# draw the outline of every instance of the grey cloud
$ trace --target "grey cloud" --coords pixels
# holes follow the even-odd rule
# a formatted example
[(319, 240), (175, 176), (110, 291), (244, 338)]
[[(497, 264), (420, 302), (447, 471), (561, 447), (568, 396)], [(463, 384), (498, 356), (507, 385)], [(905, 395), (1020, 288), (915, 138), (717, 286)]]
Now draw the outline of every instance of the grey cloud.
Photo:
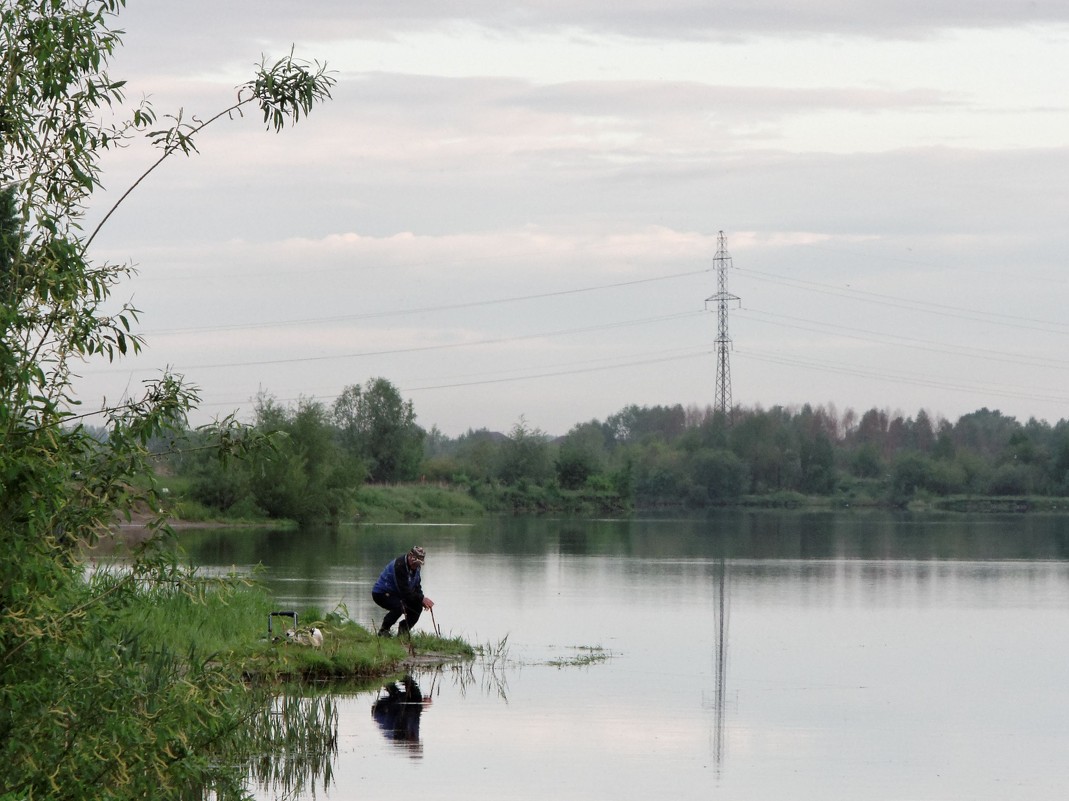
[[(435, 234), (542, 223), (561, 223), (595, 209), (599, 217), (636, 225), (668, 221), (681, 229), (703, 230), (711, 201), (730, 211), (734, 228), (759, 229), (773, 218), (782, 229), (867, 233), (878, 230), (971, 230), (978, 223), (1002, 230), (1053, 230), (1060, 226), (1061, 188), (1069, 183), (1069, 150), (958, 151), (949, 148), (903, 149), (887, 153), (839, 154), (745, 151), (710, 140), (709, 110), (757, 120), (817, 109), (880, 109), (948, 104), (955, 101), (939, 92), (757, 89), (679, 84), (564, 84), (539, 88), (518, 80), (372, 75), (339, 86), (335, 102), (321, 112), (338, 134), (324, 141), (325, 126), (316, 120), (277, 139), (266, 139), (253, 121), (224, 124), (178, 172), (185, 184), (168, 188), (169, 201), (183, 208), (189, 237), (316, 235), (345, 230), (381, 236), (407, 230)], [(657, 140), (583, 149), (568, 135), (571, 114), (620, 115), (624, 131), (665, 115), (683, 115), (686, 138), (660, 149)], [(148, 187), (145, 202), (125, 208), (120, 219), (145, 218), (132, 228), (142, 236), (176, 235)], [(278, 145), (283, 151), (252, 158), (264, 144)], [(496, 117), (516, 108), (526, 115), (503, 122)], [(249, 162), (237, 164), (226, 152), (250, 153)], [(524, 137), (533, 126), (544, 126), (547, 137)], [(255, 148), (226, 137), (255, 136)], [(205, 207), (206, 196), (221, 198), (222, 208)]]
[(828, 88), (824, 89), (789, 89), (774, 87), (712, 86), (708, 84), (652, 81), (578, 82), (531, 88), (502, 102), (547, 110), (590, 113), (665, 112), (728, 110), (732, 113), (811, 111), (842, 109), (874, 111), (887, 109), (924, 108), (957, 104), (959, 99), (934, 90), (912, 90), (902, 91)]
[(759, 34), (839, 34), (878, 38), (915, 38), (937, 30), (961, 28), (992, 28), (1069, 21), (1069, 5), (1055, 0), (859, 0), (811, 0), (787, 4), (779, 0), (739, 0), (735, 2), (696, 2), (692, 0), (666, 0), (654, 3), (647, 0), (568, 0), (521, 4), (484, 0), (443, 3), (432, 0), (353, 2), (346, 0), (320, 0), (296, 5), (278, 0), (244, 1), (220, 3), (215, 0), (188, 0), (182, 3), (134, 3), (121, 15), (131, 26), (161, 34), (161, 45), (175, 53), (194, 54), (228, 41), (240, 55), (265, 39), (286, 42), (347, 38), (388, 39), (399, 33), (440, 29), (444, 24), (465, 23), (508, 32), (574, 31), (575, 35), (590, 34), (673, 39), (727, 38)]

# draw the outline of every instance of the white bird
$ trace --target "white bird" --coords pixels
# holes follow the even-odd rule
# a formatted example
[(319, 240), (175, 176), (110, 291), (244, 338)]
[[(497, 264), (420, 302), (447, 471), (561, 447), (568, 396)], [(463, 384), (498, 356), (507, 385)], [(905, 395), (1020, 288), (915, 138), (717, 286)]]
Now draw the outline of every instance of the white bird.
[(323, 641), (323, 633), (316, 627), (297, 630), (291, 629), (287, 630), (286, 635), (287, 639), (293, 642), (303, 645), (309, 645), (316, 648), (322, 647)]

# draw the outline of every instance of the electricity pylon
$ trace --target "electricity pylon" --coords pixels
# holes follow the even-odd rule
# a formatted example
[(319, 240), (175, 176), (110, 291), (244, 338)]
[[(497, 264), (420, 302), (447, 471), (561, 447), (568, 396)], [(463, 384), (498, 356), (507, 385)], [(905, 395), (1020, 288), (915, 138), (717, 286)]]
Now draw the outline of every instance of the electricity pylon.
[(717, 350), (717, 370), (714, 409), (723, 416), (726, 423), (730, 424), (732, 416), (732, 394), (729, 355), (731, 341), (728, 331), (728, 311), (731, 302), (741, 300), (727, 291), (727, 270), (732, 267), (732, 259), (727, 250), (724, 232), (720, 231), (718, 237), (718, 246), (714, 259), (717, 272), (718, 290), (716, 294), (706, 299), (707, 308), (709, 302), (716, 301), (718, 314), (718, 332), (716, 340)]

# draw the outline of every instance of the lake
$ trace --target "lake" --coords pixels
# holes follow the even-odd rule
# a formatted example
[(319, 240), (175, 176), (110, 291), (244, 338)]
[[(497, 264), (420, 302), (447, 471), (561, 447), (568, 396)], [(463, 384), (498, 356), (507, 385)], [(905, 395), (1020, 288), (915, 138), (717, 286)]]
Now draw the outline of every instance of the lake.
[[(822, 799), (1062, 799), (1069, 783), (1069, 516), (946, 516), (875, 513), (724, 512), (706, 516), (607, 520), (492, 518), (461, 525), (392, 525), (303, 532), (184, 532), (181, 538), (194, 563), (210, 570), (250, 570), (259, 563), (281, 609), (316, 604), (326, 613), (342, 603), (357, 622), (375, 628), (382, 617), (369, 592), (384, 564), (416, 543), (428, 549), (423, 581), (442, 633), (490, 646), (494, 656), (468, 666), (413, 674), (407, 687), (337, 696), (337, 750), (327, 782), (320, 776), (295, 797), (342, 799), (402, 796), (421, 799)], [(281, 797), (281, 788), (261, 787), (257, 798)], [(431, 630), (427, 612), (418, 627)]]

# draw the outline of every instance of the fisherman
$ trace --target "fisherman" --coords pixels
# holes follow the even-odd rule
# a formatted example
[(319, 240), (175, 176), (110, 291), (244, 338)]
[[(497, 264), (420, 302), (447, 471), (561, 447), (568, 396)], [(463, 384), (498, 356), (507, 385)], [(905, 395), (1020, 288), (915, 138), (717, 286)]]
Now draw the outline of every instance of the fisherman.
[(431, 609), (434, 605), (432, 600), (424, 596), (421, 585), (421, 569), (425, 561), (425, 549), (420, 546), (413, 546), (408, 552), (391, 561), (384, 569), (372, 589), (372, 598), (377, 605), (387, 610), (378, 634), (383, 637), (390, 637), (393, 624), (403, 617), (398, 626), (398, 634), (407, 634), (416, 625), (423, 609)]

